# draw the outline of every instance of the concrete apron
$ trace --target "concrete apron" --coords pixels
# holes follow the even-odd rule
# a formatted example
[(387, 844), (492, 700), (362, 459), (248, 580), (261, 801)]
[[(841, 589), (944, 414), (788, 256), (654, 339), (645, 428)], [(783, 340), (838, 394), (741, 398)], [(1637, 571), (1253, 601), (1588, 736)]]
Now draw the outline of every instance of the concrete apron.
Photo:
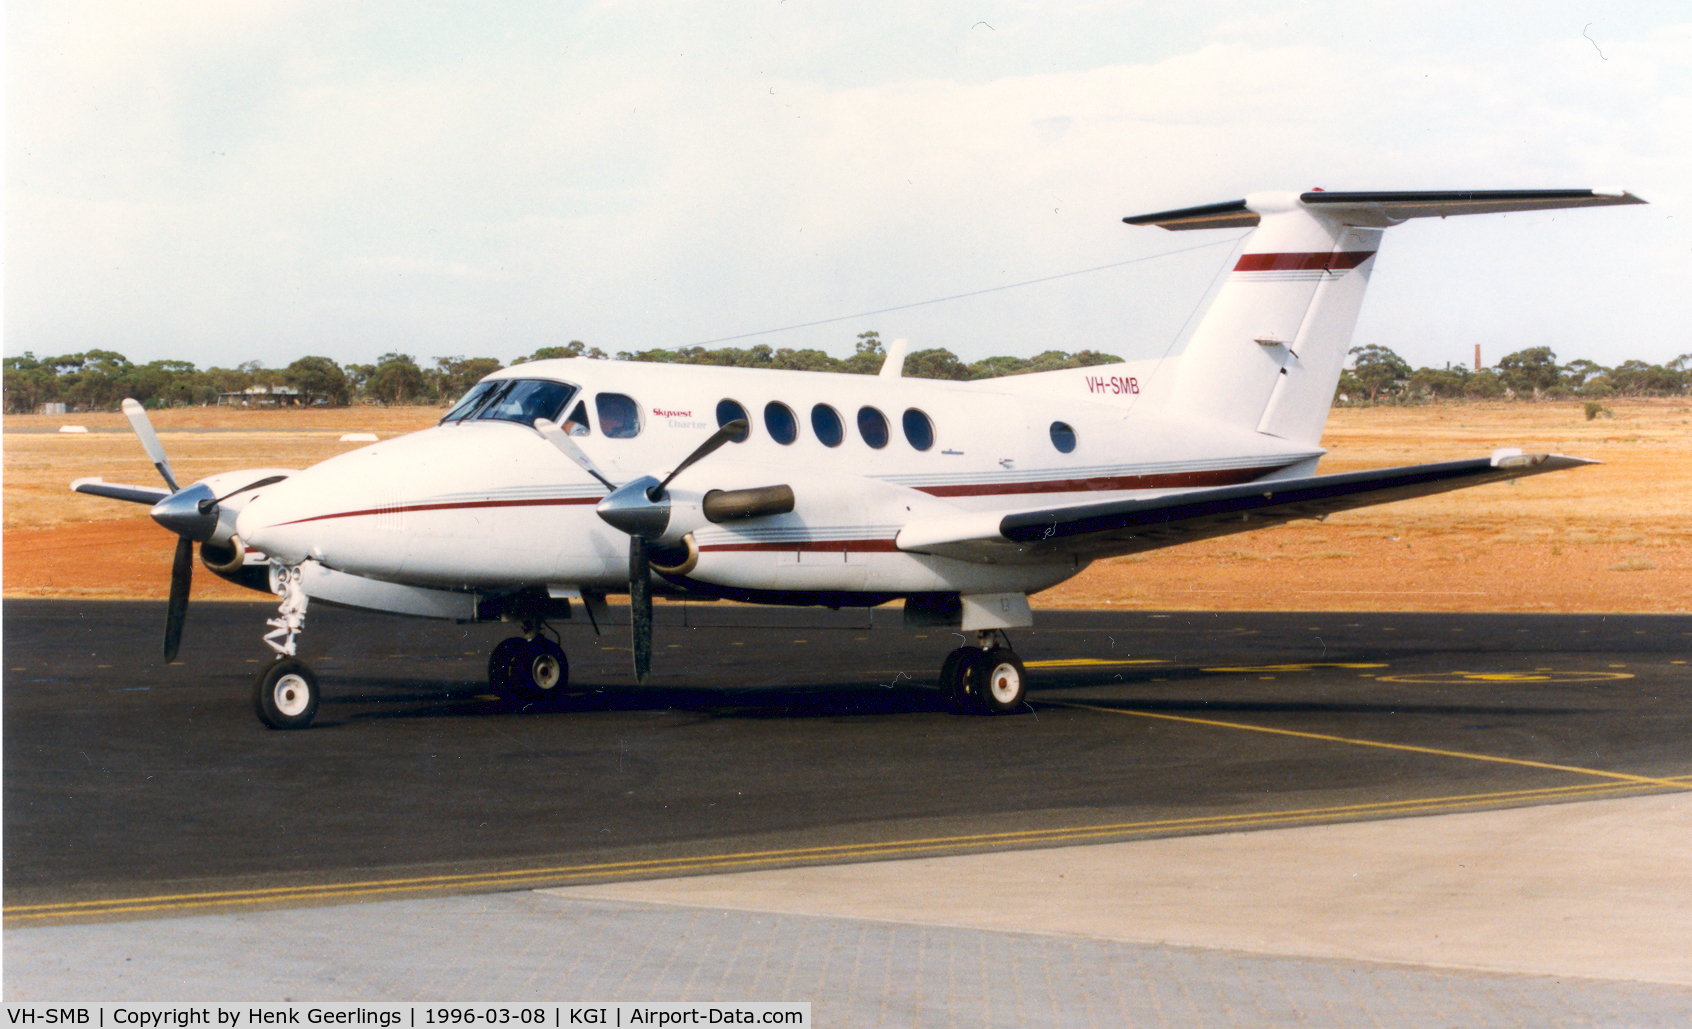
[(881, 920), (904, 923), (1081, 936), (1120, 941), (1504, 972), (1692, 985), (1692, 792), (1505, 810), (1052, 849), (728, 874), (546, 890), (555, 896)]

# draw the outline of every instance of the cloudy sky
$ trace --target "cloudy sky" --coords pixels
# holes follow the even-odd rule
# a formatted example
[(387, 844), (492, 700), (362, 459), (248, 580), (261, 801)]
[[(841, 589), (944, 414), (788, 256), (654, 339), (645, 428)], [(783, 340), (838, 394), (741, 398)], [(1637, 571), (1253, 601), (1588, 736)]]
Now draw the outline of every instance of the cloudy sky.
[[(7, 7), (4, 353), (57, 354), (104, 347), (136, 359), (281, 366), (306, 353), (365, 363), (384, 352), (510, 358), (577, 338), (612, 352), (728, 340), (845, 353), (866, 328), (965, 357), (1091, 348), (1137, 357), (1164, 353), (1177, 338), (1239, 234), (1125, 227), (1122, 216), (1236, 198), (1257, 190), (1628, 187), (1652, 206), (1413, 222), (1388, 232), (1355, 342), (1386, 344), (1421, 366), (1549, 344), (1562, 359), (1666, 361), (1692, 350), (1692, 20), (1685, 3), (1509, 3), (1027, 2), (430, 2), (14, 0)], [(986, 290), (982, 296), (883, 310)]]

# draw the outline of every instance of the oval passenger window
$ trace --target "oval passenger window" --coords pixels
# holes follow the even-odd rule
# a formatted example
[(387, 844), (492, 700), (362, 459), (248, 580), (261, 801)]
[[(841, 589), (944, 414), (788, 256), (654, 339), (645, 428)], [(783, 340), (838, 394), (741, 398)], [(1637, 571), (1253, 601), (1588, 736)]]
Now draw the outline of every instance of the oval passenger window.
[(858, 411), (857, 421), (859, 432), (865, 443), (876, 449), (884, 448), (888, 444), (889, 434), (889, 427), (885, 416), (876, 408), (865, 406)]
[(831, 406), (824, 404), (816, 404), (811, 413), (811, 420), (815, 436), (828, 447), (837, 447), (842, 443), (844, 436), (844, 427), (840, 414)]
[(716, 418), (719, 429), (733, 421), (739, 420), (747, 422), (747, 429), (730, 440), (736, 443), (746, 442), (750, 432), (750, 421), (747, 411), (741, 404), (734, 400), (725, 398), (719, 402), (716, 408)]
[(772, 438), (779, 444), (788, 445), (796, 440), (798, 433), (797, 419), (792, 410), (782, 403), (772, 401), (764, 408), (764, 417), (766, 428)]
[(1050, 428), (1050, 434), (1053, 445), (1058, 451), (1066, 454), (1072, 452), (1077, 444), (1077, 439), (1074, 429), (1066, 423), (1060, 422), (1053, 422)]
[(926, 414), (918, 409), (912, 408), (904, 413), (902, 421), (904, 432), (910, 445), (918, 451), (925, 451), (931, 448), (934, 442), (934, 431), (932, 422)]

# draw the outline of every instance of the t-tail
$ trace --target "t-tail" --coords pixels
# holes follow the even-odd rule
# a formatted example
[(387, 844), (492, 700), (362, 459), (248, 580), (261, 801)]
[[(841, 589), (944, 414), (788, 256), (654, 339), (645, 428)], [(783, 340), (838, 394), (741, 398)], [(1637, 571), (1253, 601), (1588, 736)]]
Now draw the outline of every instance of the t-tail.
[(1170, 389), (1168, 413), (1183, 418), (1223, 423), (1314, 446), (1318, 444), (1338, 383), (1383, 230), (1410, 218), (1645, 203), (1626, 191), (1575, 190), (1398, 192), (1317, 192), (1298, 193), (1255, 193), (1242, 200), (1124, 218), (1130, 225), (1158, 225), (1170, 230), (1254, 227), (1243, 252), (1179, 359)]

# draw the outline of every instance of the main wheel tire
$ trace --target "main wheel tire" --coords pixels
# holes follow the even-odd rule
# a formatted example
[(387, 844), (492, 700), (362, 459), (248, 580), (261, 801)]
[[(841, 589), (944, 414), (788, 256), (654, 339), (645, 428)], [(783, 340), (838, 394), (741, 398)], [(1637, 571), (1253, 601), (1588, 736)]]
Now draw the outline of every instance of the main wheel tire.
[(986, 714), (1005, 714), (1018, 710), (1024, 705), (1026, 692), (1026, 671), (1020, 659), (1009, 648), (995, 647), (982, 654), (969, 668), (970, 696)]
[(965, 646), (956, 649), (947, 655), (941, 671), (938, 684), (946, 699), (948, 706), (957, 713), (976, 713), (979, 709), (971, 695), (970, 670), (983, 653), (980, 648)]
[(490, 655), (488, 666), (488, 681), (491, 691), (502, 696), (511, 690), (517, 675), (520, 656), (525, 648), (527, 642), (521, 637), (510, 637), (497, 644)]
[(543, 637), (538, 637), (529, 643), (523, 656), (519, 678), (523, 686), (541, 693), (546, 692), (568, 685), (568, 662), (563, 650), (556, 642)]
[(304, 663), (292, 658), (281, 658), (262, 670), (255, 679), (254, 702), (258, 716), (269, 728), (283, 730), (305, 728), (312, 722), (318, 707), (319, 692), (315, 673)]

